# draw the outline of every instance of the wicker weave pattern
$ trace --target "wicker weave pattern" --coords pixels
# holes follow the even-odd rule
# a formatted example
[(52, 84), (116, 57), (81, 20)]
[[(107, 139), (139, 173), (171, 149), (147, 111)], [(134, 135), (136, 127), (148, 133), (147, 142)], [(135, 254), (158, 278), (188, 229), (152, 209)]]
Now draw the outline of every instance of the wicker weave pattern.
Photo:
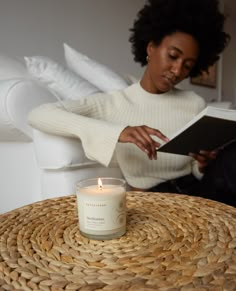
[(182, 195), (151, 193), (127, 192), (128, 219), (126, 235), (118, 239), (103, 241), (90, 240), (81, 236), (79, 231), (75, 196), (70, 196), (39, 202), (10, 212), (0, 216), (0, 290), (136, 290), (180, 290), (184, 291), (223, 290), (231, 291), (236, 290), (236, 208), (215, 202)]

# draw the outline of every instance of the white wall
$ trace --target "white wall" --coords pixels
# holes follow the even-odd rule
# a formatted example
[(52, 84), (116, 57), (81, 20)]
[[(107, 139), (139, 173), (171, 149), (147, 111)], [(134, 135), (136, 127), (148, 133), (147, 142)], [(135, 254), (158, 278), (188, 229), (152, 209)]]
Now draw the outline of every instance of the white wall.
[(236, 37), (235, 39), (236, 33), (236, 20), (230, 19), (229, 20), (226, 27), (227, 31), (231, 34), (231, 39), (230, 44), (225, 51), (223, 58), (223, 62), (224, 64), (222, 74), (222, 88), (223, 86), (222, 95), (224, 100), (232, 100), (236, 106)]
[(222, 99), (222, 82), (221, 77), (222, 65), (220, 60), (217, 65), (217, 81), (216, 88), (209, 87), (205, 86), (197, 85), (191, 83), (189, 78), (183, 81), (177, 86), (180, 88), (194, 91), (195, 92), (206, 99), (208, 102), (213, 101), (221, 101)]
[(123, 0), (101, 0), (97, 1), (87, 0), (0, 0), (0, 34), (1, 38), (0, 47), (0, 52), (8, 55), (15, 56), (45, 55), (53, 58), (58, 61), (63, 60), (63, 52), (62, 43), (66, 42), (73, 47), (88, 55), (96, 60), (108, 65), (119, 73), (128, 73), (136, 76), (140, 76), (142, 71), (141, 67), (133, 61), (130, 44), (128, 40), (130, 34), (129, 29), (132, 25), (134, 19), (137, 12), (143, 5), (146, 0), (135, 0), (131, 1)]
[[(236, 55), (236, 37), (235, 39), (236, 31), (236, 2), (231, 0), (221, 0), (226, 3), (225, 6), (222, 2), (222, 8), (227, 16), (226, 20), (225, 31), (231, 35), (231, 40), (228, 46), (224, 51), (220, 60), (217, 65), (217, 84), (216, 88), (213, 88), (196, 85), (192, 85), (189, 80), (185, 80), (180, 84), (180, 88), (192, 90), (202, 96), (208, 101), (214, 100), (231, 101), (236, 108)], [(210, 36), (209, 39), (210, 42)]]

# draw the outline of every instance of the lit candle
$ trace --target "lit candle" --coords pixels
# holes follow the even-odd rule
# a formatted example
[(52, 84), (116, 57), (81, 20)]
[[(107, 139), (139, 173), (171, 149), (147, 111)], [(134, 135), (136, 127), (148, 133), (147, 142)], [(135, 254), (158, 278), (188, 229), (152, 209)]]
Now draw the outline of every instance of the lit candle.
[(125, 181), (121, 179), (111, 178), (94, 178), (81, 181), (77, 184), (77, 198), (78, 204), (79, 224), (81, 233), (85, 236), (94, 239), (110, 239), (119, 237), (126, 232), (126, 194)]

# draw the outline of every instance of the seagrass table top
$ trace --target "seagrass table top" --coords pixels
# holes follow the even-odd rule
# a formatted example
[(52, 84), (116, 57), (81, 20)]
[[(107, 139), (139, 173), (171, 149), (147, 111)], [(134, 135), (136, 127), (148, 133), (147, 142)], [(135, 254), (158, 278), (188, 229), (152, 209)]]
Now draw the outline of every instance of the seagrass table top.
[(200, 198), (174, 194), (127, 192), (127, 234), (117, 239), (104, 241), (90, 240), (80, 235), (76, 203), (76, 199), (74, 195), (38, 202), (12, 211), (0, 216), (0, 290), (169, 290), (173, 291), (180, 290), (184, 291), (191, 290), (199, 291), (206, 290), (236, 290), (236, 208), (212, 201)]

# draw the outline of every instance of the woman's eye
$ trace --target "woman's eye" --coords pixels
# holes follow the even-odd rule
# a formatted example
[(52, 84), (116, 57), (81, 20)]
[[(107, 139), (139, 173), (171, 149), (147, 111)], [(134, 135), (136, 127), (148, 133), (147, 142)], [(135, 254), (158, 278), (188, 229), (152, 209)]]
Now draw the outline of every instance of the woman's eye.
[(178, 58), (178, 56), (170, 54), (169, 53), (169, 58), (174, 60)]
[(185, 64), (185, 68), (186, 70), (191, 71), (193, 66), (191, 65)]

